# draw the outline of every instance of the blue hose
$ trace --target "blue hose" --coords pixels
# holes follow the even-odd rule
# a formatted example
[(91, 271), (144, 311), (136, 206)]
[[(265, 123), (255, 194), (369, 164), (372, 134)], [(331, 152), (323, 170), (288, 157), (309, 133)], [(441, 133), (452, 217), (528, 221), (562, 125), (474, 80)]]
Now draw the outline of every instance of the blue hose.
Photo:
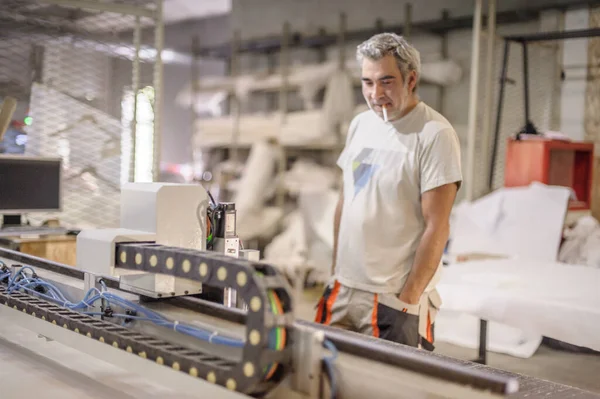
[[(105, 300), (108, 305), (115, 305), (143, 316), (136, 316), (124, 314), (112, 314), (113, 317), (151, 322), (159, 326), (165, 327), (192, 337), (215, 344), (236, 347), (244, 347), (244, 341), (233, 338), (220, 336), (215, 332), (210, 331), (176, 321), (172, 321), (160, 314), (107, 291), (106, 285), (102, 284), (102, 292), (95, 288), (90, 289), (84, 296), (82, 300), (76, 303), (70, 302), (56, 286), (37, 277), (33, 268), (26, 266), (13, 273), (6, 273), (0, 276), (0, 280), (10, 276), (7, 289), (9, 293), (22, 290), (72, 310), (81, 310), (83, 314), (94, 316), (104, 316), (106, 313), (84, 311), (93, 306), (98, 300)], [(46, 289), (45, 293), (37, 291), (31, 287), (42, 287)], [(26, 269), (31, 271), (32, 277), (27, 276)]]

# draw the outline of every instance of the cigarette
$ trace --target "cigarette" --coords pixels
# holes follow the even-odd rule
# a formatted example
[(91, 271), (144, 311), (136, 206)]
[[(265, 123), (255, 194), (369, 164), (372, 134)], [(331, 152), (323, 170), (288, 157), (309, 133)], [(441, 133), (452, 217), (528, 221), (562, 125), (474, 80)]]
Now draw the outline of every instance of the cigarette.
[(388, 122), (387, 110), (385, 105), (382, 106), (383, 111), (384, 121), (387, 122)]

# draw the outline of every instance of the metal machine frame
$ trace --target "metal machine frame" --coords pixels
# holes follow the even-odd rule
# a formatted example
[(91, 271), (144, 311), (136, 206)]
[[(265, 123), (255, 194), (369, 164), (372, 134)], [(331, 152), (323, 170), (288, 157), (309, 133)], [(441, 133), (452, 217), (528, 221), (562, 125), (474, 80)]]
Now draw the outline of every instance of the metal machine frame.
[[(151, 270), (150, 258), (154, 255), (163, 260), (155, 268), (157, 273), (182, 275), (218, 286), (234, 286), (249, 305), (249, 311), (245, 311), (186, 297), (168, 298), (182, 307), (191, 308), (194, 312), (245, 324), (247, 337), (241, 361), (237, 363), (171, 342), (122, 327), (117, 324), (75, 312), (25, 293), (15, 292), (9, 295), (0, 283), (0, 304), (16, 310), (21, 314), (75, 334), (106, 345), (112, 349), (134, 354), (144, 359), (247, 395), (262, 396), (276, 389), (287, 389), (317, 398), (319, 379), (314, 375), (321, 372), (321, 359), (324, 352), (320, 342), (330, 340), (340, 351), (365, 360), (369, 359), (430, 380), (429, 385), (441, 384), (440, 392), (450, 390), (460, 397), (502, 396), (516, 392), (518, 384), (514, 378), (491, 374), (415, 350), (391, 343), (304, 322), (295, 322), (291, 316), (292, 302), (286, 279), (270, 266), (203, 251), (186, 250), (138, 243), (117, 245), (118, 267), (142, 270)], [(118, 279), (110, 276), (89, 276), (90, 273), (5, 249), (0, 249), (0, 257), (33, 266), (40, 270), (50, 271), (76, 280), (91, 281), (101, 278), (108, 288), (119, 289)], [(274, 326), (284, 326), (293, 338), (284, 351), (276, 352), (266, 348), (265, 331)], [(274, 289), (284, 300), (286, 313), (276, 317), (265, 308), (258, 305), (257, 298), (264, 303), (268, 289)], [(267, 383), (260, 380), (257, 375), (248, 371), (276, 361), (281, 367)], [(142, 254), (144, 261), (137, 265), (136, 254)], [(247, 276), (247, 282), (240, 287), (242, 273)], [(168, 268), (170, 256), (177, 267)], [(197, 267), (188, 270), (186, 259)], [(121, 257), (121, 253), (126, 253), (124, 263)], [(257, 270), (264, 276), (256, 277)]]
[[(229, 389), (218, 391), (224, 397), (238, 397), (239, 393), (277, 398), (322, 397), (322, 358), (328, 351), (320, 344), (325, 340), (330, 341), (339, 353), (335, 366), (338, 388), (338, 398), (359, 398), (367, 394), (380, 398), (414, 397), (415, 391), (422, 390), (433, 393), (433, 397), (557, 397), (551, 393), (582, 392), (573, 388), (495, 370), (490, 368), (338, 329), (292, 319), (293, 304), (285, 280), (270, 266), (203, 251), (195, 251), (136, 243), (117, 245), (117, 254), (126, 253), (126, 262), (119, 261), (119, 267), (146, 269), (152, 268), (149, 259), (154, 255), (164, 260), (155, 272), (177, 275), (193, 274), (192, 278), (217, 284), (235, 286), (250, 304), (253, 297), (264, 298), (266, 288), (275, 287), (279, 294), (290, 298), (284, 317), (275, 317), (266, 309), (254, 312), (251, 304), (247, 311), (184, 296), (160, 299), (139, 297), (139, 302), (148, 305), (164, 303), (182, 311), (187, 310), (198, 317), (215, 318), (237, 324), (245, 324), (262, 332), (269, 325), (284, 325), (292, 338), (285, 351), (277, 352), (266, 350), (262, 341), (258, 348), (251, 348), (253, 339), (248, 332), (242, 362), (233, 362), (225, 357), (211, 356), (199, 350), (187, 348), (168, 337), (164, 338), (129, 330), (109, 321), (80, 314), (23, 293), (7, 295), (0, 282), (0, 315), (3, 320), (16, 323), (50, 338), (69, 343), (72, 347), (98, 358), (122, 365), (134, 361), (140, 371), (161, 379), (172, 381), (176, 370), (179, 386), (184, 381), (197, 387), (197, 394), (202, 397), (212, 390), (213, 382)], [(9, 264), (30, 265), (49, 279), (67, 279), (82, 285), (100, 280), (110, 289), (119, 290), (118, 278), (110, 276), (95, 276), (85, 271), (5, 249), (0, 249), (0, 258)], [(272, 361), (281, 362), (281, 370), (271, 382), (264, 383), (251, 376), (245, 363), (261, 364)], [(267, 281), (255, 276), (252, 283), (245, 284), (246, 290), (239, 289), (238, 273), (252, 274), (259, 269), (267, 276)], [(187, 271), (185, 260), (193, 260), (197, 269)], [(134, 256), (139, 253), (148, 260), (137, 264)], [(175, 267), (169, 268), (169, 256), (173, 257)], [(202, 276), (201, 269), (209, 271)], [(224, 276), (222, 267), (228, 271)]]
[[(166, 367), (164, 377), (170, 383), (175, 372), (190, 379), (194, 394), (205, 395), (208, 383), (225, 388), (218, 397), (319, 398), (327, 391), (332, 391), (332, 397), (350, 399), (372, 396), (380, 398), (414, 397), (425, 393), (435, 397), (502, 397), (518, 394), (520, 377), (414, 348), (326, 326), (294, 320), (294, 299), (287, 279), (272, 265), (239, 255), (235, 225), (235, 204), (217, 204), (216, 229), (211, 229), (203, 222), (207, 211), (207, 194), (200, 186), (159, 183), (140, 183), (123, 186), (121, 228), (81, 231), (77, 241), (77, 269), (6, 249), (0, 249), (0, 346), (4, 331), (12, 325), (70, 345), (77, 343), (77, 350), (120, 367), (131, 362), (121, 354), (141, 358), (153, 366), (140, 366), (138, 373), (153, 373), (155, 379), (163, 380), (155, 365)], [(205, 284), (239, 296), (242, 306), (228, 294), (223, 305), (194, 297)], [(207, 250), (207, 229), (219, 239), (210, 245), (213, 251)], [(569, 387), (560, 387), (562, 394)]]

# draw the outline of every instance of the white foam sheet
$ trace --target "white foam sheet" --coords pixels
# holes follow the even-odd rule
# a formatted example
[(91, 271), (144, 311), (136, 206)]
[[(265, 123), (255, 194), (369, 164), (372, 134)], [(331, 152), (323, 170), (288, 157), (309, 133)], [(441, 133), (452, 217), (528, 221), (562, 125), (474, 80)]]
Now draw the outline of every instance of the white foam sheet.
[[(543, 336), (600, 351), (600, 269), (556, 262), (512, 259), (474, 261), (451, 265), (444, 269), (438, 289), (443, 301), (439, 319), (441, 324), (436, 324), (436, 339), (475, 348), (478, 329), (474, 320), (484, 319), (493, 323), (489, 344), (491, 350), (523, 357), (531, 356)], [(464, 333), (467, 329), (473, 331)], [(461, 315), (472, 316), (466, 318)]]
[(454, 209), (451, 224), (451, 239), (449, 250), (452, 254), (470, 253), (475, 252), (552, 261), (557, 259), (568, 202), (571, 192), (566, 187), (548, 186), (537, 182), (525, 187), (503, 188), (495, 191), (488, 195), (470, 203), (463, 202)]

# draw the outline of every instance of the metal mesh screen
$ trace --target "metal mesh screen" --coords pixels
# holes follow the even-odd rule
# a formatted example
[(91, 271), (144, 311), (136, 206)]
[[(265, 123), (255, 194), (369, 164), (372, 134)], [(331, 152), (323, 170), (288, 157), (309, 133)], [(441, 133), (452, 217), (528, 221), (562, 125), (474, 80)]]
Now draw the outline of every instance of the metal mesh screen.
[[(529, 78), (529, 117), (539, 132), (557, 129), (560, 97), (557, 93), (560, 88), (560, 70), (558, 56), (558, 47), (556, 42), (538, 42), (528, 44), (527, 51)], [(517, 134), (525, 125), (525, 113), (524, 92), (525, 76), (523, 72), (523, 53), (521, 44), (510, 42), (506, 81), (498, 135), (492, 183), (492, 189), (501, 188), (504, 183), (505, 150), (507, 140)], [(504, 48), (504, 40), (498, 39), (496, 45), (492, 92), (491, 129), (487, 150), (483, 134), (476, 134), (476, 141), (474, 187), (475, 198), (486, 193), (489, 183), (494, 137), (498, 107), (498, 97), (500, 88), (499, 79), (501, 77)], [(483, 41), (480, 68), (480, 88), (483, 93), (485, 83), (486, 41)], [(484, 95), (481, 95), (480, 111), (477, 117), (477, 132), (484, 132)]]
[[(155, 18), (148, 16), (139, 17), (108, 11), (112, 3), (104, 2), (101, 11), (55, 5), (50, 1), (3, 0), (0, 4), (0, 97), (10, 96), (18, 99), (18, 107), (13, 120), (28, 122), (22, 129), (26, 132), (25, 155), (40, 157), (60, 157), (63, 163), (62, 180), (62, 212), (50, 214), (31, 213), (28, 217), (33, 224), (49, 218), (58, 218), (63, 225), (82, 227), (114, 227), (119, 225), (119, 200), (121, 184), (133, 178), (132, 129), (135, 119), (136, 145), (136, 180), (152, 181), (154, 102), (156, 94), (153, 85), (156, 51), (142, 42), (142, 33), (150, 37), (155, 27)], [(133, 86), (139, 86), (138, 105), (134, 104)], [(129, 2), (129, 7), (150, 8), (142, 3)], [(137, 118), (134, 118), (133, 108), (137, 109)], [(136, 52), (136, 39), (141, 43)], [(138, 65), (136, 61), (136, 53), (140, 56)]]

